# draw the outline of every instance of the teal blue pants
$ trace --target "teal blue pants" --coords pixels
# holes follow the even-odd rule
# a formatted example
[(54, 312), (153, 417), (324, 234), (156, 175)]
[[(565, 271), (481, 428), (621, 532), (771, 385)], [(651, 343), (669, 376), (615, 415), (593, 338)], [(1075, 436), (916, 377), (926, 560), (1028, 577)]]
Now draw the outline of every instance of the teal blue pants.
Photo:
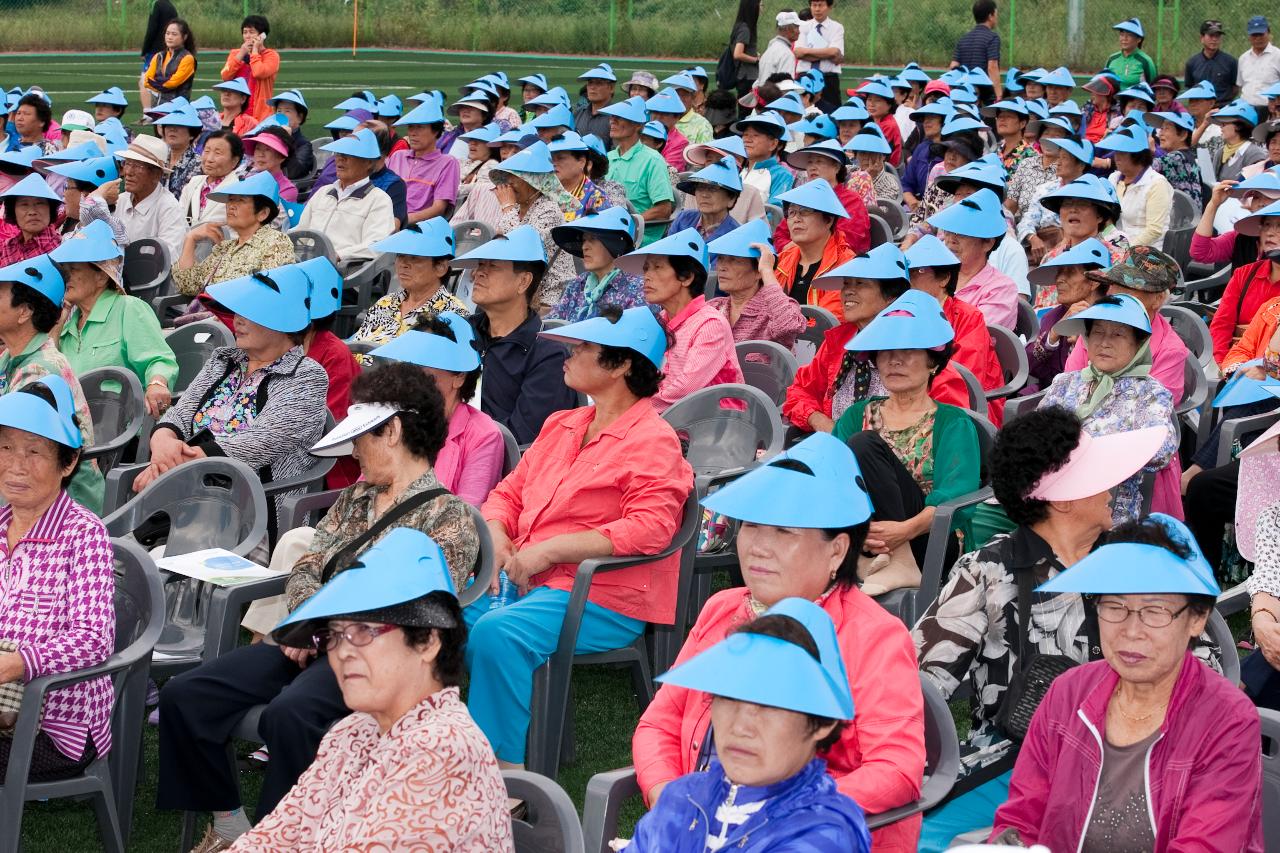
[[(524, 764), (530, 716), (534, 672), (554, 654), (570, 593), (539, 586), (509, 606), (489, 611), (490, 596), (483, 596), (463, 611), (469, 633), (464, 656), (470, 676), (468, 707), (473, 719), (488, 738), (499, 760), (515, 764)], [(631, 645), (644, 629), (645, 623), (588, 602), (584, 612), (575, 653), (584, 654), (608, 651)]]
[(924, 819), (918, 847), (919, 853), (937, 853), (946, 849), (957, 835), (993, 825), (995, 811), (1008, 799), (1011, 770), (995, 778), (927, 813)]

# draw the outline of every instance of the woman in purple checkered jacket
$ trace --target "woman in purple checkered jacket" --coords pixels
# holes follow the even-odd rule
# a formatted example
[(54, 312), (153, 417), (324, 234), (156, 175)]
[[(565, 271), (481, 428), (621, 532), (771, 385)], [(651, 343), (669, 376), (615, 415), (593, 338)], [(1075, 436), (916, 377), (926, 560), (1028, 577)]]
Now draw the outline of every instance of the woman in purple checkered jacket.
[[(111, 542), (100, 519), (70, 498), (65, 488), (78, 464), (83, 441), (74, 411), (71, 388), (55, 374), (0, 397), (0, 494), (9, 504), (0, 509), (0, 730), (14, 725), (22, 685), (41, 676), (87, 668), (104, 662), (114, 648), (113, 565)], [(54, 691), (47, 696), (31, 759), (30, 780), (45, 781), (74, 776), (109, 749), (113, 690), (107, 676)], [(7, 769), (13, 738), (0, 736), (0, 779)]]

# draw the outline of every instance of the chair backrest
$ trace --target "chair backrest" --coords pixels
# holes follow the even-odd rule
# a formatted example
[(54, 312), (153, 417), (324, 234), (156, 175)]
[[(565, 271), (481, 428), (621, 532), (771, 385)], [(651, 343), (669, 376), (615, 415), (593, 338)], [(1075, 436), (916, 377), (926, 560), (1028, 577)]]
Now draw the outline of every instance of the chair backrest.
[(969, 396), (969, 408), (976, 412), (987, 412), (985, 392), (976, 376), (962, 364), (953, 360), (948, 363), (962, 378), (966, 384)]
[(980, 459), (980, 480), (983, 485), (987, 484), (989, 480), (989, 462), (997, 431), (996, 427), (985, 415), (966, 409), (965, 412), (974, 423), (978, 439)]
[(1181, 415), (1199, 409), (1208, 400), (1209, 390), (1209, 381), (1203, 365), (1198, 361), (1194, 353), (1189, 352), (1184, 362), (1184, 386), (1183, 397), (1176, 405), (1175, 410), (1176, 414)]
[(487, 223), (477, 220), (465, 220), (452, 224), (455, 236), (455, 257), (471, 250), (493, 239), (494, 235), (494, 228)]
[(1213, 361), (1213, 345), (1208, 326), (1203, 318), (1196, 312), (1184, 306), (1168, 304), (1160, 307), (1159, 312), (1170, 324), (1175, 332), (1199, 362), (1206, 366)]
[(893, 201), (884, 199), (877, 199), (875, 213), (886, 222), (892, 232), (892, 237), (895, 241), (903, 235), (907, 225), (907, 220), (901, 205)]
[(337, 264), (337, 254), (331, 240), (323, 233), (319, 231), (306, 229), (297, 229), (289, 231), (288, 235), (292, 243), (297, 261), (301, 262), (319, 257), (328, 258), (332, 263)]
[(1238, 684), (1240, 680), (1240, 660), (1235, 638), (1223, 615), (1215, 609), (1211, 611), (1205, 630), (1209, 637), (1218, 647), (1221, 653), (1222, 668), (1224, 677), (1233, 684)]
[(1017, 298), (1017, 318), (1015, 332), (1025, 340), (1029, 341), (1039, 333), (1039, 321), (1034, 308), (1030, 302), (1022, 298)]
[(1262, 821), (1266, 850), (1280, 849), (1280, 712), (1261, 706), (1258, 710), (1261, 724), (1262, 774)]
[(1190, 196), (1182, 190), (1174, 189), (1173, 194), (1169, 225), (1170, 229), (1181, 228), (1188, 226), (1194, 226), (1200, 214), (1198, 207)]
[(476, 528), (479, 548), (476, 570), (471, 584), (458, 595), (460, 607), (466, 607), (487, 593), (496, 571), (494, 546), (488, 526), (479, 508), (469, 504), (469, 509)]
[(551, 329), (558, 328), (568, 325), (568, 321), (562, 318), (544, 318), (541, 322), (541, 331), (547, 331)]
[(381, 345), (370, 341), (347, 341), (346, 343), (349, 350), (353, 355), (357, 355), (368, 354)]
[(988, 325), (987, 328), (1000, 364), (1005, 384), (1002, 388), (994, 389), (986, 394), (987, 398), (1004, 397), (1019, 390), (1026, 384), (1029, 374), (1029, 363), (1024, 344), (1014, 331), (998, 325)]
[[(1184, 271), (1191, 262), (1190, 249), (1195, 227), (1194, 223), (1177, 227), (1170, 227), (1165, 233), (1162, 245), (1163, 251), (1167, 254), (1178, 264), (1180, 271)], [(1177, 288), (1181, 287), (1183, 282), (1179, 281)]]
[(317, 174), (334, 154), (331, 151), (325, 150), (322, 146), (329, 144), (334, 140), (330, 137), (322, 137), (312, 140), (312, 145), (315, 159)]
[(839, 320), (833, 313), (826, 309), (815, 305), (800, 305), (801, 313), (806, 318), (807, 326), (798, 339), (795, 348), (798, 366), (803, 366), (812, 361), (817, 350), (821, 345), (826, 332), (839, 324)]
[(166, 341), (174, 353), (179, 370), (173, 391), (176, 396), (182, 394), (207, 362), (215, 349), (234, 345), (234, 337), (225, 324), (217, 320), (205, 320), (191, 323), (176, 328), (166, 334)]
[(736, 346), (737, 359), (744, 376), (745, 383), (762, 391), (780, 407), (799, 367), (795, 356), (788, 350), (776, 342), (758, 340), (739, 342)]
[(663, 415), (687, 446), (686, 456), (701, 484), (726, 470), (752, 465), (758, 459), (772, 456), (781, 451), (784, 431), (777, 405), (762, 392), (751, 386), (739, 384), (721, 384), (699, 390), (670, 407)]
[(503, 478), (512, 472), (520, 461), (521, 451), (517, 441), (512, 432), (504, 425), (495, 421), (497, 427), (502, 435), (504, 444), (504, 464), (502, 474)]
[(206, 239), (201, 239), (196, 242), (194, 250), (196, 264), (201, 263), (211, 255), (215, 246), (214, 242)]
[(526, 816), (512, 820), (515, 853), (585, 853), (585, 844), (576, 808), (566, 792), (553, 779), (525, 770), (503, 770), (502, 775), (509, 797), (523, 801), (526, 806)]
[(147, 414), (144, 393), (140, 382), (134, 372), (111, 366), (94, 369), (81, 375), (79, 381), (91, 415), (95, 444), (84, 452), (84, 459), (96, 459), (103, 472), (117, 465), (125, 448), (139, 433)]
[(159, 240), (151, 238), (142, 238), (131, 242), (125, 247), (123, 270), (123, 279), (126, 293), (144, 299), (148, 299), (159, 294), (160, 287), (168, 280), (172, 265), (168, 248)]
[(769, 203), (765, 203), (765, 217), (771, 230), (776, 230), (782, 221), (784, 213), (781, 205)]
[(958, 737), (953, 716), (946, 700), (930, 679), (921, 672), (920, 684), (924, 702), (924, 721), (926, 754), (925, 779), (922, 789), (922, 798), (937, 803), (948, 793), (958, 777), (960, 768)]
[(1037, 393), (1020, 397), (1009, 398), (1006, 402), (1004, 412), (1004, 422), (1008, 423), (1013, 418), (1037, 408), (1047, 391), (1046, 389)]
[(634, 245), (638, 247), (642, 241), (645, 227), (645, 221), (641, 215), (631, 211), (632, 225), (631, 234)]
[(163, 513), (169, 516), (170, 530), (166, 545), (166, 556), (176, 556), (203, 549), (220, 547), (243, 556), (259, 544), (266, 534), (268, 513), (265, 492), (257, 474), (243, 462), (227, 457), (210, 457), (186, 463), (162, 474), (145, 489), (102, 520), (112, 536), (127, 536), (155, 514)]
[(885, 243), (890, 243), (894, 241), (894, 233), (888, 222), (876, 213), (869, 213), (870, 225), (870, 248), (874, 248)]

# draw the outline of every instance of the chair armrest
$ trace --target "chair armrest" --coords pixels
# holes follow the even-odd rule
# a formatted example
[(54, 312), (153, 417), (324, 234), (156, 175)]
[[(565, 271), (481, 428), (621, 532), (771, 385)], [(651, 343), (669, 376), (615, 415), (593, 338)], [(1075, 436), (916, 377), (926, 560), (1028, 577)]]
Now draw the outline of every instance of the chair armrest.
[(308, 516), (312, 513), (322, 509), (326, 510), (332, 506), (341, 492), (340, 488), (318, 492), (296, 495), (288, 497), (283, 500), (280, 514), (279, 530), (283, 532), (305, 525)]
[(628, 799), (641, 794), (634, 766), (595, 774), (589, 780), (584, 800), (582, 824), (587, 853), (610, 853), (609, 843), (616, 834), (620, 808)]
[(982, 502), (994, 496), (992, 488), (988, 486), (971, 493), (938, 505), (930, 529), (920, 587), (913, 603), (912, 614), (907, 614), (912, 625), (939, 593), (947, 548), (955, 514), (962, 509)]
[(166, 316), (169, 308), (186, 305), (191, 302), (194, 297), (180, 294), (172, 294), (165, 296), (160, 296), (151, 300), (151, 305), (162, 327), (166, 325), (167, 320), (171, 322), (174, 318)]
[(205, 641), (201, 658), (207, 662), (234, 648), (237, 642), (241, 608), (250, 602), (284, 593), (289, 575), (280, 576), (227, 587), (214, 588), (209, 605)]
[(335, 457), (327, 457), (304, 473), (292, 478), (264, 483), (264, 493), (269, 498), (280, 493), (309, 487), (318, 481), (322, 482), (337, 461)]
[(924, 811), (925, 805), (924, 797), (914, 802), (878, 814), (865, 816), (867, 828), (872, 831), (879, 829)]
[(132, 487), (136, 479), (148, 467), (147, 463), (133, 465), (119, 465), (108, 472), (105, 477), (105, 487), (103, 509), (103, 518), (128, 502), (132, 494)]

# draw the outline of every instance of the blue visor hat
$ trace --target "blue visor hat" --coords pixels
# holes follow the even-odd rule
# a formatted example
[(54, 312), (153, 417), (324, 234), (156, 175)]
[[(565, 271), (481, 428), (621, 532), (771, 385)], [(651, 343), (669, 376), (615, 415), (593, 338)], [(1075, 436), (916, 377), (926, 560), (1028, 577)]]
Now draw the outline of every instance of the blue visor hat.
[(1043, 86), (1058, 86), (1073, 89), (1075, 88), (1075, 81), (1069, 70), (1064, 65), (1044, 74), (1039, 81)]
[(309, 286), (309, 314), (312, 320), (320, 320), (333, 315), (340, 309), (344, 284), (344, 280), (332, 262), (326, 257), (321, 256), (293, 265), (306, 276)]
[(372, 160), (379, 159), (382, 155), (374, 132), (368, 128), (362, 128), (348, 136), (323, 145), (321, 149), (332, 153)]
[(600, 64), (578, 75), (578, 79), (586, 80), (597, 79), (616, 82), (617, 78), (610, 64), (606, 63), (600, 63)]
[(207, 195), (210, 200), (221, 202), (226, 202), (233, 196), (247, 196), (264, 198), (278, 208), (280, 204), (279, 185), (274, 176), (268, 172), (257, 172), (238, 180), (234, 180), (223, 184)]
[(72, 420), (75, 410), (73, 394), (67, 382), (58, 375), (48, 375), (36, 381), (52, 393), (56, 405), (52, 405), (34, 394), (12, 391), (0, 397), (0, 425), (22, 430), (74, 449), (83, 446), (83, 436)]
[(1189, 132), (1194, 131), (1195, 125), (1195, 119), (1188, 113), (1180, 113), (1159, 111), (1146, 114), (1146, 123), (1153, 128), (1158, 128), (1166, 121)]
[(1205, 80), (1196, 85), (1185, 90), (1176, 96), (1176, 100), (1191, 100), (1195, 99), (1206, 100), (1217, 100), (1217, 95), (1216, 90), (1212, 82)]
[(1141, 129), (1133, 125), (1120, 127), (1100, 140), (1097, 145), (1097, 149), (1115, 152), (1134, 153), (1150, 149), (1150, 143), (1147, 134)]
[(688, 112), (679, 96), (673, 88), (667, 87), (646, 101), (645, 104), (649, 112), (683, 115)]
[(960, 261), (946, 246), (939, 238), (932, 234), (926, 234), (917, 241), (904, 254), (908, 270), (915, 269), (960, 266)]
[(23, 260), (0, 268), (0, 282), (16, 282), (31, 288), (45, 297), (55, 306), (61, 309), (65, 295), (65, 282), (60, 272), (47, 253)]
[(386, 238), (371, 244), (370, 248), (376, 251), (402, 255), (433, 258), (453, 257), (456, 248), (454, 232), (450, 224), (443, 218), (437, 216), (408, 226)]
[(1275, 201), (1249, 215), (1237, 220), (1234, 227), (1236, 232), (1246, 236), (1257, 237), (1260, 233), (1262, 221), (1267, 218), (1280, 216), (1280, 201)]
[(297, 333), (307, 328), (311, 321), (308, 303), (311, 284), (305, 273), (293, 265), (289, 265), (207, 286), (207, 293), (233, 313), (263, 327), (282, 333)]
[(582, 257), (582, 242), (585, 234), (613, 234), (623, 238), (626, 252), (634, 248), (633, 228), (635, 224), (631, 213), (624, 207), (614, 206), (552, 228), (552, 239), (557, 245), (576, 257)]
[(664, 361), (666, 349), (666, 334), (648, 306), (627, 308), (616, 321), (600, 316), (541, 332), (540, 337), (567, 343), (585, 342), (630, 349), (649, 360), (654, 366), (660, 369)]
[(123, 251), (114, 239), (109, 225), (103, 220), (95, 220), (84, 227), (76, 234), (68, 238), (48, 255), (56, 264), (74, 263), (97, 263), (123, 257)]
[(371, 351), (371, 356), (457, 373), (468, 373), (480, 367), (480, 355), (473, 328), (467, 321), (455, 312), (445, 311), (436, 316), (445, 323), (453, 334), (453, 341), (443, 335), (417, 330), (408, 330), (389, 342)]
[[(1280, 380), (1268, 376), (1263, 380), (1259, 381), (1246, 376), (1243, 369), (1252, 363), (1246, 363), (1238, 366), (1237, 370), (1211, 403), (1214, 408), (1223, 408), (1251, 404), (1266, 401), (1271, 402), (1274, 398), (1268, 388), (1280, 388)], [(1260, 365), (1262, 359), (1255, 360)]]
[(524, 129), (535, 131), (541, 129), (547, 129), (559, 127), (570, 128), (574, 126), (573, 116), (568, 107), (562, 104), (557, 104), (522, 126)]
[(751, 128), (777, 139), (784, 139), (788, 132), (787, 124), (780, 114), (773, 111), (766, 111), (748, 117), (737, 122), (731, 128), (734, 133), (741, 135), (746, 129)]
[(649, 121), (648, 111), (644, 99), (638, 96), (634, 96), (623, 101), (615, 103), (601, 109), (598, 113), (643, 125)]
[(874, 320), (858, 333), (845, 345), (845, 349), (855, 352), (870, 352), (909, 349), (936, 350), (954, 340), (954, 329), (946, 319), (936, 298), (922, 291), (909, 290), (880, 312)]
[(784, 206), (790, 204), (833, 215), (839, 218), (848, 218), (849, 214), (830, 185), (825, 179), (817, 178), (778, 196), (778, 202)]
[(806, 118), (789, 126), (790, 132), (815, 136), (825, 139), (833, 139), (838, 135), (838, 130), (833, 119), (825, 114), (821, 114), (810, 118)]
[(433, 100), (428, 100), (421, 103), (395, 121), (393, 126), (426, 125), (435, 124), (444, 122), (444, 115), (439, 105)]
[(456, 269), (473, 269), (483, 260), (548, 263), (540, 233), (531, 225), (521, 225), (504, 235), (500, 235), (489, 241), (456, 258), (452, 264)]
[(536, 140), (527, 147), (513, 155), (506, 160), (494, 165), (492, 171), (511, 173), (548, 174), (554, 172), (554, 167), (549, 146), (540, 140)]
[(740, 193), (743, 187), (740, 175), (735, 160), (727, 156), (717, 162), (713, 162), (702, 169), (688, 176), (677, 184), (677, 189), (682, 192), (691, 194), (695, 192), (698, 185), (708, 185), (720, 187), (733, 193)]
[(735, 257), (756, 259), (762, 255), (760, 249), (753, 248), (753, 244), (765, 245), (772, 249), (771, 234), (767, 221), (763, 219), (755, 219), (741, 225), (724, 235), (710, 242), (707, 247), (709, 253), (712, 257), (725, 255)]
[(1028, 280), (1033, 284), (1042, 287), (1054, 284), (1059, 270), (1069, 266), (1081, 266), (1087, 269), (1104, 269), (1112, 266), (1112, 258), (1106, 245), (1096, 238), (1089, 238), (1081, 243), (1047, 260), (1028, 273)]
[(1060, 213), (1063, 202), (1068, 199), (1075, 199), (1087, 201), (1104, 208), (1110, 213), (1112, 219), (1118, 219), (1120, 210), (1119, 200), (1114, 187), (1106, 180), (1091, 174), (1086, 174), (1060, 187), (1041, 197), (1041, 205), (1055, 214)]
[(401, 99), (394, 94), (389, 94), (378, 100), (375, 114), (380, 117), (385, 118), (394, 118), (400, 116), (403, 110), (403, 103)]
[(938, 230), (979, 239), (1002, 238), (1007, 229), (999, 197), (993, 190), (984, 188), (961, 200), (950, 205), (929, 218), (928, 223)]
[(1141, 39), (1145, 39), (1145, 34), (1140, 20), (1136, 17), (1134, 17), (1113, 25), (1113, 30), (1129, 33)]
[(821, 157), (842, 165), (847, 165), (850, 160), (838, 140), (834, 139), (828, 139), (803, 148), (786, 155), (786, 162), (795, 169), (803, 171), (807, 169), (812, 157)]
[(644, 125), (641, 131), (642, 135), (659, 140), (665, 143), (669, 136), (666, 126), (662, 122), (655, 120), (651, 120)]
[[(830, 114), (830, 118), (838, 123), (844, 121), (867, 121), (871, 118), (865, 107), (864, 103), (860, 98), (853, 96)], [(912, 119), (917, 120), (913, 112)]]
[(1114, 322), (1129, 326), (1149, 335), (1151, 331), (1150, 319), (1143, 305), (1133, 297), (1125, 294), (1107, 296), (1088, 308), (1055, 324), (1053, 331), (1063, 337), (1078, 337), (1086, 334), (1086, 320), (1102, 320)]
[(884, 243), (863, 254), (833, 268), (813, 280), (811, 286), (818, 289), (835, 290), (841, 289), (846, 278), (860, 278), (884, 281), (901, 280), (909, 282), (909, 267), (905, 256), (895, 244)]
[(31, 197), (54, 202), (59, 204), (63, 201), (62, 197), (53, 191), (43, 177), (37, 174), (32, 174), (25, 177), (4, 191), (0, 193), (0, 198), (8, 198)]
[(1251, 105), (1242, 99), (1238, 99), (1215, 111), (1209, 117), (1211, 121), (1222, 123), (1230, 121), (1243, 121), (1253, 128), (1258, 122), (1258, 111)]
[(122, 107), (128, 107), (128, 101), (121, 88), (112, 86), (104, 90), (98, 94), (86, 99), (86, 103), (101, 104)]
[(892, 149), (879, 127), (872, 122), (863, 126), (844, 146), (845, 151), (857, 153), (869, 153), (887, 156), (891, 153)]
[(656, 255), (670, 257), (688, 257), (700, 263), (704, 270), (709, 269), (709, 262), (707, 248), (704, 238), (695, 228), (687, 228), (645, 246), (641, 247), (617, 259), (614, 265), (624, 272), (634, 275), (641, 275), (647, 255)]

